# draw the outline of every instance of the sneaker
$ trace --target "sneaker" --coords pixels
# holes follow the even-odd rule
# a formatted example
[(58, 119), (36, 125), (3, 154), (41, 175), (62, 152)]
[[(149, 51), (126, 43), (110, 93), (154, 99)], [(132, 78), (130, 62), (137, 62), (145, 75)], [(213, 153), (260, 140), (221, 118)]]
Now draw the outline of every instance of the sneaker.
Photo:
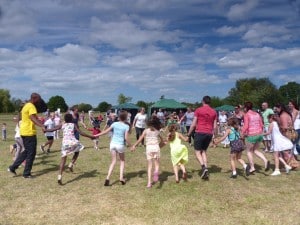
[(250, 166), (248, 163), (245, 169), (245, 175), (248, 176), (250, 175)]
[(120, 180), (120, 183), (123, 185), (127, 184), (126, 183), (126, 181), (124, 180)]
[(148, 185), (147, 183), (147, 188), (151, 188), (152, 186), (152, 184), (150, 182)]
[(17, 176), (17, 175), (16, 171), (9, 168), (6, 170), (11, 173), (15, 176)]
[(237, 178), (237, 174), (231, 174), (230, 178), (235, 179)]
[(291, 166), (287, 165), (285, 167), (287, 175), (289, 173), (292, 168)]
[(40, 145), (40, 149), (44, 154), (45, 152), (45, 150), (43, 145)]
[(23, 178), (28, 179), (32, 179), (35, 178), (31, 175), (23, 175)]
[(209, 175), (209, 173), (207, 169), (204, 169), (201, 176), (202, 179), (208, 179)]
[(104, 185), (105, 186), (109, 186), (110, 184), (109, 185), (109, 181), (110, 180), (106, 179)]
[(47, 154), (51, 153), (50, 152), (50, 149), (47, 149)]
[(73, 172), (73, 163), (71, 161), (68, 166), (68, 169), (71, 171), (69, 172)]
[(278, 170), (276, 170), (270, 175), (273, 176), (277, 176), (281, 174), (282, 173)]
[(62, 185), (62, 175), (58, 175), (58, 180), (57, 181), (59, 185)]

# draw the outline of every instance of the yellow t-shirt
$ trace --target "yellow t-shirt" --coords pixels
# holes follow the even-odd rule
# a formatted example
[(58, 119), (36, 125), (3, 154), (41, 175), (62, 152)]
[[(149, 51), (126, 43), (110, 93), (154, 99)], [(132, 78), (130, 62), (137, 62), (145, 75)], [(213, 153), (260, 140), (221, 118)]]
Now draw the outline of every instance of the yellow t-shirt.
[(32, 136), (36, 135), (36, 129), (35, 125), (30, 118), (31, 115), (37, 114), (37, 112), (36, 108), (33, 103), (28, 102), (30, 103), (26, 103), (22, 109), (21, 114), (22, 118), (22, 122), (20, 126), (20, 135), (23, 136)]

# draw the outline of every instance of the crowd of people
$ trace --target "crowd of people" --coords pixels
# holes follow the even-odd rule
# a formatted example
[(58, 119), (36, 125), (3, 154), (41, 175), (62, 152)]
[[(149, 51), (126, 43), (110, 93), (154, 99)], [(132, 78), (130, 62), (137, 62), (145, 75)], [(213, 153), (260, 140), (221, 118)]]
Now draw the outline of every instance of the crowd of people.
[[(100, 123), (105, 119), (101, 116), (95, 117), (93, 113), (89, 113), (89, 128), (85, 123), (84, 113), (79, 113), (77, 107), (71, 108), (64, 116), (64, 121), (61, 121), (60, 113), (56, 112), (50, 113), (45, 121), (41, 121), (38, 117), (41, 97), (38, 93), (32, 93), (30, 100), (23, 107), (19, 116), (15, 118), (16, 124), (15, 132), (16, 150), (13, 164), (9, 166), (8, 171), (15, 175), (18, 168), (23, 162), (24, 166), (23, 178), (32, 178), (31, 172), (36, 153), (37, 143), (37, 136), (36, 126), (39, 126), (46, 137), (47, 141), (40, 146), (41, 152), (50, 153), (53, 141), (62, 135), (61, 160), (57, 180), (62, 185), (62, 177), (68, 154), (73, 156), (67, 168), (72, 171), (80, 152), (84, 147), (78, 137), (83, 136), (94, 140), (94, 148), (98, 151), (99, 137), (108, 134), (110, 138), (111, 163), (109, 167), (107, 176), (104, 182), (104, 186), (110, 186), (110, 178), (119, 157), (120, 163), (120, 175), (119, 180), (122, 185), (126, 185), (125, 172), (125, 150), (127, 145), (131, 151), (135, 151), (136, 147), (140, 144), (146, 147), (147, 171), (147, 187), (151, 188), (159, 179), (160, 161), (160, 149), (166, 145), (170, 148), (171, 157), (176, 183), (180, 183), (180, 179), (187, 180), (187, 173), (185, 165), (188, 161), (188, 148), (181, 142), (184, 141), (194, 148), (195, 156), (201, 168), (201, 177), (204, 181), (210, 179), (207, 151), (210, 146), (215, 146), (221, 142), (230, 145), (230, 164), (232, 171), (231, 178), (237, 178), (236, 160), (241, 163), (246, 177), (256, 173), (254, 161), (254, 155), (262, 160), (265, 171), (270, 170), (270, 162), (264, 155), (268, 152), (273, 152), (275, 165), (272, 176), (281, 175), (281, 164), (287, 173), (298, 166), (296, 155), (300, 153), (299, 141), (300, 131), (300, 113), (294, 101), (290, 101), (288, 106), (279, 103), (273, 109), (269, 108), (268, 103), (264, 101), (261, 106), (261, 111), (254, 110), (252, 102), (247, 102), (242, 106), (236, 106), (233, 112), (217, 111), (210, 106), (211, 100), (210, 96), (204, 96), (202, 100), (202, 106), (194, 110), (187, 108), (186, 112), (181, 111), (168, 113), (160, 109), (149, 117), (142, 107), (134, 117), (132, 124), (129, 112), (121, 110), (118, 114), (108, 112), (104, 130), (100, 131)], [(132, 144), (129, 137), (134, 127), (137, 141)], [(299, 135), (293, 139), (286, 134), (292, 129)], [(88, 135), (80, 129), (80, 125), (92, 133)], [(248, 164), (242, 158), (242, 154), (245, 149)], [(259, 149), (262, 141), (265, 150)], [(182, 170), (182, 177), (179, 177), (179, 169)]]

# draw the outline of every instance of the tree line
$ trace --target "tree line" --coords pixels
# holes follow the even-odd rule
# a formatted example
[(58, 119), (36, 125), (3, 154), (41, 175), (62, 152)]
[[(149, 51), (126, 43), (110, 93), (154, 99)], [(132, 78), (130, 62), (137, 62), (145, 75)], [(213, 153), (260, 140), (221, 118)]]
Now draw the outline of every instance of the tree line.
[[(224, 99), (216, 96), (211, 96), (212, 100), (211, 105), (213, 107), (217, 107), (225, 104), (234, 106), (242, 104), (246, 101), (251, 101), (256, 108), (260, 108), (261, 103), (267, 101), (271, 107), (272, 106), (278, 103), (283, 103), (287, 104), (290, 100), (294, 100), (299, 106), (300, 96), (300, 84), (296, 82), (290, 82), (277, 88), (268, 78), (249, 78), (245, 79), (240, 79), (236, 81), (235, 86), (229, 90), (228, 95)], [(0, 113), (9, 113), (19, 111), (22, 105), (22, 100), (11, 97), (9, 90), (4, 89), (0, 89)], [(58, 95), (50, 98), (47, 104), (50, 111), (54, 111), (60, 108), (62, 112), (66, 112), (70, 106), (67, 105), (63, 97)], [(111, 108), (113, 106), (105, 101), (101, 101), (95, 109), (88, 103), (80, 103), (76, 105), (80, 111), (86, 112), (90, 110), (94, 110), (104, 112)], [(132, 101), (132, 97), (126, 96), (122, 93), (118, 95), (118, 103), (120, 104), (130, 102)], [(136, 102), (136, 106), (147, 108), (151, 106), (155, 102), (146, 102), (141, 100)], [(198, 102), (181, 102), (184, 104), (192, 108), (196, 108), (202, 103)], [(161, 98), (164, 98), (164, 94)]]

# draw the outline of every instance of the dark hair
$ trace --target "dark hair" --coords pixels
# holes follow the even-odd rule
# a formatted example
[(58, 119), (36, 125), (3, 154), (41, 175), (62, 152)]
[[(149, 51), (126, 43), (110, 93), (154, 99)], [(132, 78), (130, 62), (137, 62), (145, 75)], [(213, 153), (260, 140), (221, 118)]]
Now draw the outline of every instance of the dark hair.
[(210, 104), (211, 102), (211, 98), (208, 96), (204, 96), (203, 99), (202, 99), (205, 104)]
[(290, 104), (291, 102), (292, 104), (295, 108), (297, 110), (299, 110), (299, 108), (296, 102), (297, 101), (291, 100), (289, 100)]
[(177, 129), (177, 125), (175, 124), (171, 124), (168, 128), (169, 131), (168, 138), (169, 141), (173, 141), (175, 138)]
[(285, 104), (281, 103), (277, 103), (275, 106), (276, 108), (280, 108), (279, 116), (284, 112), (288, 113), (292, 118), (292, 115)]
[(124, 122), (125, 121), (127, 120), (128, 113), (126, 112), (128, 111), (121, 110), (119, 116), (119, 120)]
[(234, 117), (233, 118), (229, 118), (227, 122), (228, 125), (231, 126), (239, 125), (240, 123), (239, 119)]
[(249, 101), (248, 101), (244, 103), (244, 107), (246, 111), (254, 109), (253, 108), (253, 103)]
[(68, 113), (66, 113), (64, 117), (65, 122), (68, 123), (72, 123), (73, 119), (73, 118), (72, 114)]
[(147, 125), (148, 127), (152, 127), (156, 129), (156, 130), (160, 130), (162, 126), (162, 125), (160, 121), (157, 116), (154, 115), (148, 120)]

